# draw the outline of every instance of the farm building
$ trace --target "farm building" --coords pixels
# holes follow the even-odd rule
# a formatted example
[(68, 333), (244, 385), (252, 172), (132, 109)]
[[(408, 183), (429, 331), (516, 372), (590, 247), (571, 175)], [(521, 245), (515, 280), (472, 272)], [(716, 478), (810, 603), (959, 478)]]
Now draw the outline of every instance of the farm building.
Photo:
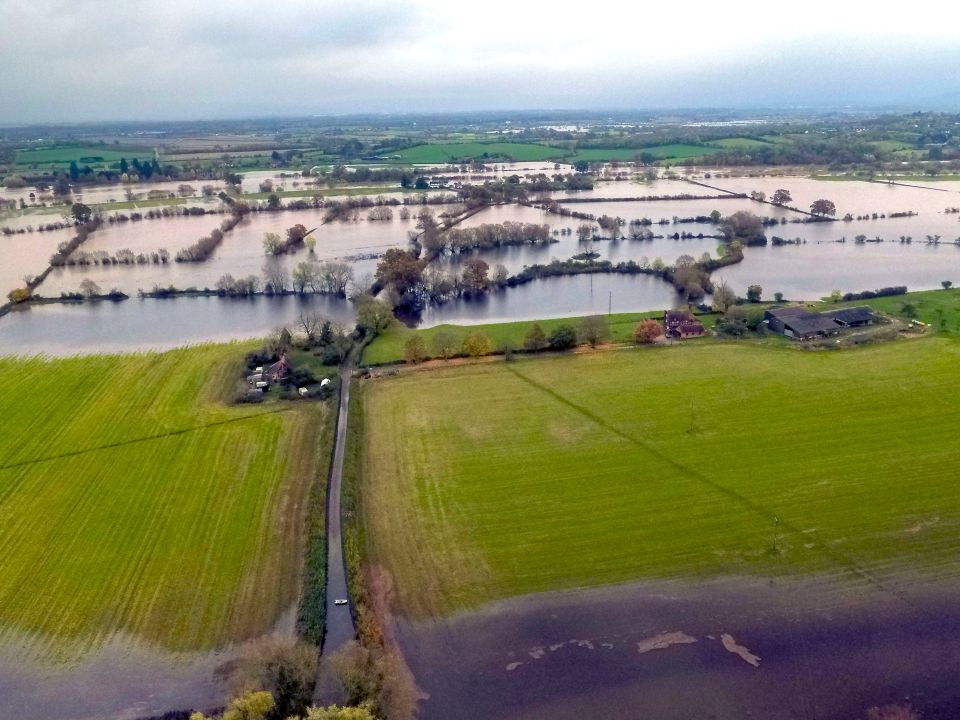
[(281, 382), (287, 379), (292, 372), (292, 366), (284, 353), (277, 362), (269, 366), (267, 373), (270, 381), (275, 382)]
[(699, 337), (705, 335), (706, 331), (701, 322), (690, 313), (686, 311), (665, 311), (664, 320), (665, 336), (673, 338), (680, 338)]
[(856, 327), (871, 324), (874, 317), (872, 309), (863, 307), (846, 309), (822, 313), (813, 313), (800, 306), (770, 308), (765, 312), (764, 321), (771, 331), (799, 340), (806, 340), (833, 335), (848, 327)]
[(830, 315), (841, 327), (861, 327), (871, 325), (875, 317), (872, 309), (868, 307), (853, 307), (829, 312), (823, 314)]

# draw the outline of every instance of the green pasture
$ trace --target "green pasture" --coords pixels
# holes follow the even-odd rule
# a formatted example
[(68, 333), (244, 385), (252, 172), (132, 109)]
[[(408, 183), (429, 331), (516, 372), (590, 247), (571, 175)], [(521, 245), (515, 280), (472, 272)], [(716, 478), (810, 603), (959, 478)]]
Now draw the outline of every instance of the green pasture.
[(366, 382), (361, 388), (363, 444), (359, 453), (363, 519), (370, 562), (388, 570), (399, 611), (414, 617), (437, 616), (499, 598), (535, 592), (656, 578), (825, 573), (844, 589), (904, 587), (921, 576), (939, 581), (955, 576), (960, 566), (960, 496), (955, 489), (960, 445), (950, 439), (960, 420), (960, 386), (955, 382), (960, 346), (955, 339), (936, 337), (834, 352), (805, 352), (749, 343), (703, 343), (450, 367)]
[(518, 143), (496, 142), (489, 143), (465, 142), (463, 143), (436, 143), (420, 145), (389, 153), (391, 159), (396, 158), (405, 163), (443, 163), (473, 159), (486, 162), (503, 162), (509, 160), (520, 162), (528, 162), (561, 159), (569, 152), (561, 148), (532, 143)]
[(616, 160), (631, 161), (642, 154), (650, 154), (657, 160), (681, 160), (705, 156), (720, 152), (721, 148), (684, 144), (669, 144), (638, 148), (580, 148), (566, 161), (573, 162), (580, 160), (586, 160), (592, 162), (600, 162)]
[[(395, 321), (377, 336), (371, 344), (367, 346), (362, 357), (362, 363), (369, 365), (385, 364), (404, 360), (405, 344), (416, 335), (424, 339), (428, 356), (437, 357), (434, 345), (437, 336), (443, 332), (452, 336), (457, 347), (461, 346), (464, 338), (472, 332), (479, 332), (489, 336), (493, 349), (500, 350), (507, 348), (522, 349), (526, 335), (534, 324), (539, 324), (548, 336), (556, 327), (566, 324), (577, 328), (584, 317), (573, 317), (531, 321), (523, 321), (466, 326), (445, 324), (426, 329), (413, 329)], [(663, 310), (643, 313), (619, 313), (605, 316), (610, 332), (609, 341), (616, 343), (633, 342), (635, 327), (644, 318), (663, 318)], [(715, 318), (708, 314), (699, 318), (706, 326), (712, 326)]]
[(227, 406), (222, 401), (242, 375), (243, 346), (234, 344), (122, 356), (90, 356), (56, 360), (0, 358), (0, 372), (15, 379), (0, 397), (0, 414), (4, 419), (0, 455), (0, 642), (13, 642), (40, 657), (74, 657), (119, 633), (173, 650), (202, 650), (253, 637), (268, 631), (299, 596), (304, 538), (304, 507), (313, 478), (326, 470), (317, 441), (327, 406), (316, 403)]
[(64, 168), (74, 161), (80, 166), (87, 165), (94, 167), (112, 166), (125, 157), (129, 163), (135, 158), (142, 160), (153, 160), (153, 153), (142, 149), (118, 149), (113, 146), (69, 146), (22, 149), (17, 151), (16, 164), (20, 166), (43, 168)]

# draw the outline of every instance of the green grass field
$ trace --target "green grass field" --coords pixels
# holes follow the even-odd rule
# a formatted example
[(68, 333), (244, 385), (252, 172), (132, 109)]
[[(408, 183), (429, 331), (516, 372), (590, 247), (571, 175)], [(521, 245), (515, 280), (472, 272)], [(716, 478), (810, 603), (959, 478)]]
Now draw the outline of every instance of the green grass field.
[(768, 141), (742, 137), (726, 138), (710, 141), (709, 145), (727, 149), (731, 149), (747, 151), (759, 148), (771, 147), (772, 143)]
[(87, 164), (93, 167), (109, 166), (120, 162), (121, 158), (126, 158), (130, 163), (135, 158), (142, 160), (153, 160), (153, 153), (142, 149), (119, 149), (109, 146), (92, 145), (94, 146), (68, 146), (19, 150), (16, 157), (16, 165), (41, 168), (48, 167), (54, 167), (59, 168), (68, 166), (71, 161), (75, 161), (81, 166)]
[[(362, 357), (362, 364), (377, 365), (404, 360), (405, 343), (412, 337), (418, 335), (424, 338), (428, 356), (434, 357), (434, 338), (441, 332), (451, 333), (458, 347), (470, 332), (480, 332), (489, 336), (494, 350), (509, 347), (521, 350), (527, 333), (535, 323), (539, 323), (548, 336), (558, 325), (567, 324), (577, 327), (583, 317), (574, 317), (533, 321), (523, 321), (466, 326), (454, 325), (442, 325), (426, 329), (413, 329), (395, 321), (367, 346)], [(662, 310), (643, 313), (622, 313), (605, 316), (610, 332), (609, 340), (616, 343), (632, 342), (634, 330), (639, 321), (646, 318), (663, 318)], [(700, 320), (708, 327), (713, 326), (715, 318), (705, 314)]]
[(498, 598), (533, 592), (650, 578), (825, 573), (853, 591), (867, 583), (909, 582), (917, 577), (954, 577), (960, 568), (960, 503), (955, 480), (960, 450), (952, 435), (960, 420), (960, 386), (955, 381), (960, 342), (938, 337), (836, 352), (804, 352), (748, 343), (688, 343), (680, 346), (461, 366), (367, 382), (362, 388), (364, 428), (362, 504), (371, 561), (390, 570), (399, 608), (415, 618), (446, 613)]
[(227, 406), (220, 401), (242, 372), (243, 345), (219, 345), (163, 353), (62, 359), (0, 359), (0, 372), (15, 379), (0, 397), (4, 426), (0, 454), (0, 642), (15, 642), (41, 657), (72, 656), (121, 633), (174, 650), (207, 649), (262, 634), (299, 598), (305, 500), (313, 478), (326, 467), (318, 439), (327, 407), (317, 403)]
[(579, 149), (566, 160), (570, 162), (585, 160), (592, 162), (599, 162), (615, 160), (629, 161), (644, 153), (651, 154), (656, 160), (680, 160), (706, 156), (720, 152), (720, 148), (682, 144), (670, 144), (639, 148), (585, 148)]
[(544, 161), (562, 158), (569, 153), (565, 149), (532, 143), (517, 143), (495, 142), (490, 143), (467, 142), (463, 143), (441, 143), (417, 145), (389, 155), (398, 156), (400, 161), (408, 163), (446, 163), (452, 160), (474, 159), (493, 162), (511, 159), (518, 162)]
[[(960, 289), (953, 288), (948, 290), (917, 291), (903, 295), (840, 303), (841, 306), (858, 306), (868, 305), (883, 313), (900, 317), (907, 320), (917, 319), (930, 325), (936, 331), (960, 336)], [(826, 302), (823, 307), (835, 307)], [(905, 308), (909, 311), (911, 305), (914, 312), (906, 312)]]

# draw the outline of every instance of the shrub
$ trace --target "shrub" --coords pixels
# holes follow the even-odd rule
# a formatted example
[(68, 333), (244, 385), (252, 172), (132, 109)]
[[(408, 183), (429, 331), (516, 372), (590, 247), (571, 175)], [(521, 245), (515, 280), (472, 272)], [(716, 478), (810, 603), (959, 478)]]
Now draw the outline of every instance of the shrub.
[(606, 319), (602, 316), (597, 315), (587, 317), (582, 320), (579, 327), (579, 337), (581, 341), (589, 344), (592, 348), (609, 337), (609, 330)]
[(539, 323), (534, 323), (527, 332), (524, 341), (524, 348), (529, 351), (534, 352), (540, 351), (544, 349), (548, 346), (548, 340), (545, 332)]
[(650, 344), (663, 334), (662, 328), (656, 320), (652, 319), (648, 319), (640, 322), (636, 327), (634, 333), (634, 339), (637, 344)]
[(475, 331), (468, 334), (463, 341), (463, 349), (464, 353), (472, 357), (479, 357), (491, 353), (492, 345), (490, 339), (485, 334)]
[(12, 302), (16, 304), (24, 302), (31, 297), (32, 291), (28, 288), (16, 288), (8, 293), (8, 299)]
[(406, 361), (410, 363), (416, 364), (426, 359), (426, 346), (422, 336), (418, 335), (413, 335), (405, 344), (405, 348), (404, 352)]
[(576, 346), (577, 342), (577, 335), (575, 329), (568, 324), (561, 324), (555, 328), (549, 337), (548, 346), (554, 350), (567, 350)]

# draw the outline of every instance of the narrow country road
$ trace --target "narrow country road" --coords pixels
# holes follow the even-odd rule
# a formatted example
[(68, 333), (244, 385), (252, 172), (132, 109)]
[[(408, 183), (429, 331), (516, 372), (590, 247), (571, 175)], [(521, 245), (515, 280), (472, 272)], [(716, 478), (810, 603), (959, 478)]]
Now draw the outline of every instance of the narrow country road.
[(330, 657), (356, 637), (350, 605), (335, 605), (336, 599), (349, 599), (347, 588), (341, 529), (341, 488), (349, 404), (350, 383), (354, 364), (352, 354), (340, 371), (340, 399), (332, 464), (330, 473), (327, 502), (327, 564), (326, 587), (326, 628), (320, 666), (313, 700), (319, 704), (342, 702), (342, 691), (335, 673), (329, 661)]

